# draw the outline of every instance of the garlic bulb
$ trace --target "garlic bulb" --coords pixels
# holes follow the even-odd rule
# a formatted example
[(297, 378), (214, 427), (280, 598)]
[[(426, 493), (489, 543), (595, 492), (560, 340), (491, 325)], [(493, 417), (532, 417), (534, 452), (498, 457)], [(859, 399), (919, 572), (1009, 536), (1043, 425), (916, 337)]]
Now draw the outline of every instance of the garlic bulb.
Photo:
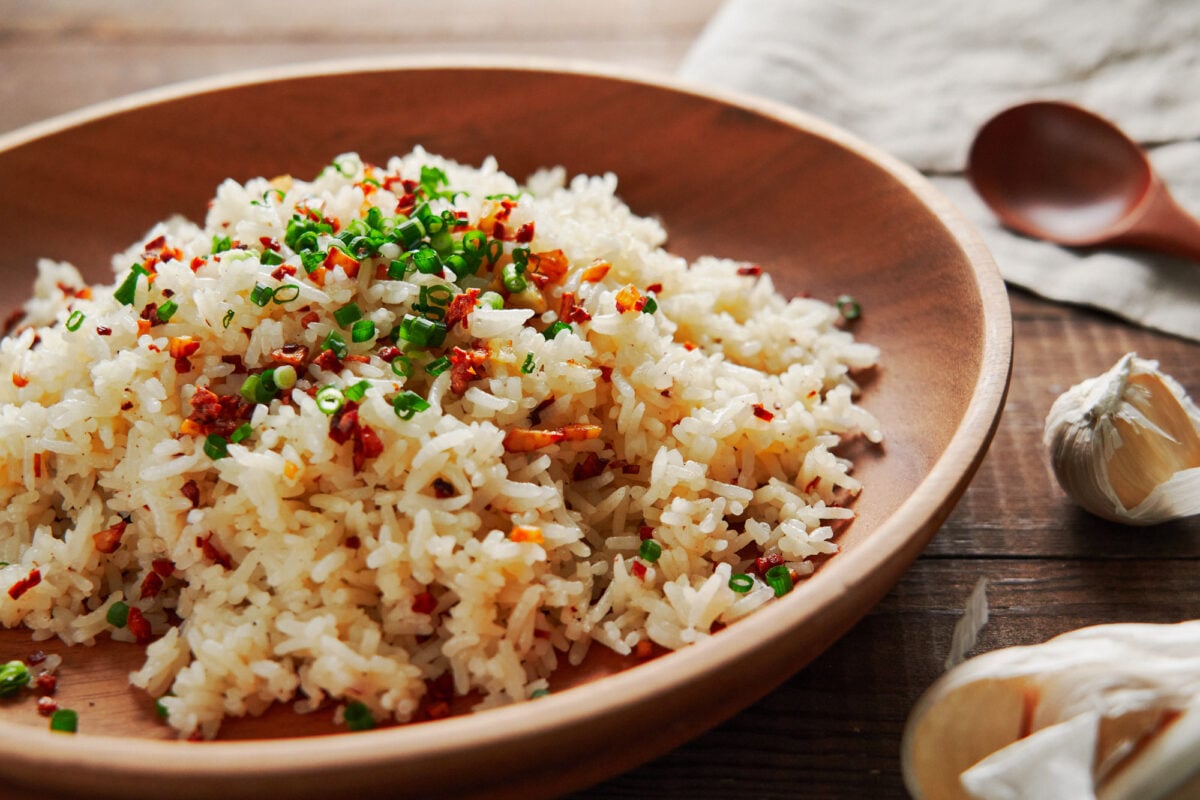
[(1030, 800), (1034, 798), (1084, 800), (1177, 800), (1200, 797), (1200, 620), (1170, 625), (1144, 624), (1108, 624), (1079, 629), (1037, 645), (1000, 649), (973, 658), (946, 673), (923, 695), (909, 716), (902, 744), (902, 766), (906, 786), (916, 800)]
[(1200, 513), (1200, 411), (1176, 380), (1158, 371), (1158, 363), (1127, 353), (1110, 371), (1072, 387), (1055, 401), (1047, 417), (1044, 436), (1058, 481), (1069, 496), (1084, 509), (1102, 518), (1133, 525), (1149, 525)]

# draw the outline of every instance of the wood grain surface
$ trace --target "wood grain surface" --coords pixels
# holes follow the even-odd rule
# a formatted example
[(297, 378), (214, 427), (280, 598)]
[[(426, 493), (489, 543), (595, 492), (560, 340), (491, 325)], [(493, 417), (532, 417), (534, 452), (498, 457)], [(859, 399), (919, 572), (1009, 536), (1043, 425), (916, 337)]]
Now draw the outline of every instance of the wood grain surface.
[[(1200, 345), (1134, 327), (1090, 310), (1055, 305), (1013, 290), (1014, 368), (1008, 400), (992, 448), (965, 495), (925, 553), (878, 606), (830, 650), (756, 705), (662, 757), (575, 795), (582, 800), (609, 798), (905, 798), (899, 771), (899, 738), (912, 703), (941, 671), (954, 624), (976, 580), (987, 577), (992, 619), (982, 632), (976, 651), (1034, 642), (1080, 626), (1115, 621), (1177, 622), (1200, 614), (1195, 572), (1200, 552), (1200, 520), (1195, 518), (1147, 529), (1132, 529), (1101, 521), (1072, 507), (1054, 481), (1041, 440), (1043, 421), (1052, 401), (1070, 385), (1105, 370), (1128, 350), (1156, 359), (1196, 397), (1200, 395)], [(192, 5), (139, 0), (30, 2), (0, 0), (0, 132), (134, 90), (248, 67), (385, 53), (462, 53), (577, 57), (671, 72), (718, 3), (714, 0), (588, 4), (524, 0), (499, 7), (470, 0), (444, 0), (419, 15), (383, 2), (290, 3), (285, 11), (226, 0)], [(647, 717), (645, 726), (666, 724)]]

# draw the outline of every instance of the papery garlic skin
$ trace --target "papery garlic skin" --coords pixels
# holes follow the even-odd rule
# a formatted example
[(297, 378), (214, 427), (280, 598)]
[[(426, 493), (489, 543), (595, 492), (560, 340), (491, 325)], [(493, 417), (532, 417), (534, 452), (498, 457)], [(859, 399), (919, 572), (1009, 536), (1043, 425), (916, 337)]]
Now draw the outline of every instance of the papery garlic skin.
[(902, 766), (906, 787), (916, 800), (998, 800), (1002, 798), (1069, 798), (1073, 800), (1141, 800), (1194, 798), (1200, 782), (1200, 620), (1169, 625), (1124, 623), (1094, 626), (1073, 631), (1036, 645), (1003, 648), (973, 658), (941, 676), (916, 704), (907, 722), (902, 743)]
[(1100, 517), (1129, 525), (1150, 525), (1200, 513), (1200, 410), (1177, 381), (1159, 371), (1157, 362), (1128, 353), (1108, 372), (1072, 387), (1055, 401), (1047, 418), (1043, 437), (1058, 481), (1066, 493), (1082, 508)]

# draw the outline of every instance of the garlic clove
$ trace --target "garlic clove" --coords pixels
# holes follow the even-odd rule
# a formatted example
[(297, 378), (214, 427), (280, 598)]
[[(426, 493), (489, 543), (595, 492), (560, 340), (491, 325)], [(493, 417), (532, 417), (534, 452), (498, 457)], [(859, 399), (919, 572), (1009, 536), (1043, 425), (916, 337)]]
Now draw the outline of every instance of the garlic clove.
[(1046, 420), (1044, 437), (1058, 481), (1069, 496), (1085, 510), (1107, 519), (1132, 525), (1148, 525), (1200, 513), (1200, 411), (1177, 381), (1158, 371), (1156, 362), (1128, 353), (1110, 371), (1072, 387), (1055, 401)]
[[(1109, 800), (1196, 797), (1184, 790), (1200, 783), (1200, 724), (1191, 724), (1200, 713), (1192, 708), (1200, 694), (1200, 620), (1173, 625), (1113, 624), (1081, 629), (1032, 646), (1006, 648), (975, 657), (946, 673), (921, 697), (908, 718), (902, 744), (902, 767), (907, 788), (916, 800), (988, 799), (994, 797), (1095, 797)], [(1090, 788), (1086, 794), (1077, 790), (1084, 780)]]

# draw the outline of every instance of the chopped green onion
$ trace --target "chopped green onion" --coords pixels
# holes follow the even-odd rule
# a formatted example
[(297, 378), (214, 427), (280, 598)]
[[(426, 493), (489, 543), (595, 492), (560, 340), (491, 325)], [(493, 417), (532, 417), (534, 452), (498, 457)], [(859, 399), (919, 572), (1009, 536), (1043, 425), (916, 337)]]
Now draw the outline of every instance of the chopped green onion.
[(551, 690), (544, 688), (539, 688), (530, 693), (530, 699), (535, 699), (547, 696), (551, 694)]
[(660, 557), (662, 553), (662, 549), (661, 545), (652, 539), (647, 539), (641, 542), (638, 554), (640, 558), (650, 563), (656, 562)]
[(272, 299), (274, 291), (271, 287), (261, 283), (256, 283), (250, 294), (250, 298), (251, 302), (260, 307), (265, 307)]
[(228, 328), (231, 322), (234, 318), (235, 314), (234, 310), (230, 309), (226, 313), (223, 318), (222, 323), (223, 328)]
[(363, 342), (371, 340), (375, 335), (376, 330), (374, 321), (367, 319), (362, 319), (355, 322), (351, 330), (351, 340), (354, 342)]
[(461, 244), (465, 252), (482, 255), (487, 246), (487, 237), (482, 231), (475, 230), (464, 233)]
[[(384, 219), (383, 212), (377, 207), (371, 206), (366, 214), (365, 221), (368, 227), (374, 230), (378, 230), (382, 229)], [(368, 179), (363, 182), (371, 181), (376, 186), (381, 185), (376, 181)]]
[(305, 252), (319, 249), (319, 233), (332, 234), (332, 224), (308, 220), (298, 216), (289, 220), (285, 236), (285, 244), (296, 252)]
[(396, 415), (402, 419), (409, 420), (417, 413), (427, 410), (431, 407), (430, 403), (413, 391), (404, 391), (394, 397), (392, 403)]
[(327, 252), (322, 251), (301, 252), (301, 262), (307, 274), (312, 274), (322, 266), (327, 256)]
[(30, 682), (31, 676), (27, 666), (21, 660), (12, 660), (0, 667), (0, 697), (5, 697), (13, 695)]
[(450, 269), (459, 280), (474, 274), (478, 267), (477, 263), (473, 264), (461, 255), (456, 253), (448, 255), (444, 259), (444, 266)]
[(129, 274), (115, 291), (113, 297), (122, 304), (127, 305), (132, 305), (135, 299), (138, 280), (140, 275), (147, 275), (148, 273), (140, 264), (134, 264)]
[(261, 254), (259, 259), (261, 264), (268, 266), (275, 266), (283, 263), (284, 259), (281, 255), (273, 250), (265, 249)]
[(273, 296), (273, 302), (280, 305), (297, 299), (300, 293), (300, 287), (295, 284), (286, 284), (275, 289)]
[(442, 265), (440, 257), (436, 250), (431, 247), (423, 247), (412, 254), (411, 258), (414, 265), (418, 271), (424, 274), (440, 274), (442, 270)]
[(841, 295), (836, 298), (835, 304), (837, 309), (844, 319), (850, 321), (859, 318), (861, 314), (861, 306), (851, 295)]
[(572, 330), (570, 325), (563, 321), (559, 320), (547, 327), (543, 333), (544, 337), (548, 340), (554, 339), (559, 333)]
[(776, 597), (783, 596), (792, 590), (793, 586), (793, 582), (790, 571), (785, 565), (777, 565), (768, 569), (764, 577), (766, 581), (772, 588)]
[(214, 235), (212, 242), (212, 247), (211, 252), (214, 254), (230, 250), (232, 247), (232, 239), (228, 236), (220, 236)]
[(129, 612), (129, 608), (128, 604), (122, 601), (117, 601), (110, 607), (106, 613), (106, 621), (110, 624), (117, 628), (124, 628), (127, 624)]
[(204, 452), (213, 460), (218, 460), (228, 456), (228, 442), (224, 437), (217, 434), (210, 434), (206, 436), (203, 448)]
[(406, 221), (396, 227), (395, 232), (398, 240), (407, 249), (412, 247), (426, 235), (426, 230), (421, 220), (413, 218)]
[(165, 719), (169, 716), (169, 712), (167, 708), (160, 698), (155, 700), (155, 707), (156, 713), (159, 718)]
[(53, 712), (50, 721), (50, 730), (60, 732), (69, 733), (73, 733), (77, 732), (78, 722), (78, 715), (76, 711), (69, 709), (59, 709)]
[(411, 375), (412, 367), (411, 359), (406, 356), (396, 356), (391, 363), (391, 370), (399, 377), (403, 377), (407, 378)]
[(274, 382), (279, 389), (285, 390), (290, 389), (295, 385), (298, 376), (295, 367), (289, 364), (285, 364), (274, 369)]
[(250, 437), (253, 433), (253, 427), (248, 423), (243, 423), (230, 434), (229, 441), (232, 443), (239, 443)]
[(532, 373), (536, 368), (536, 364), (533, 353), (528, 353), (522, 365), (521, 370), (522, 373), (527, 375)]
[(275, 380), (275, 368), (269, 368), (258, 374), (258, 380), (253, 391), (254, 396), (247, 399), (257, 403), (269, 403), (276, 395), (279, 388)]
[(479, 305), (497, 310), (503, 309), (504, 305), (504, 298), (496, 292), (488, 291), (481, 294), (477, 299)]
[(451, 234), (448, 230), (443, 230), (438, 232), (430, 237), (430, 246), (435, 253), (440, 256), (445, 256), (451, 253), (453, 250), (455, 242)]
[(366, 705), (358, 701), (349, 702), (344, 708), (343, 717), (348, 729), (352, 731), (360, 731), (374, 729), (375, 721), (370, 711)]
[(738, 593), (745, 593), (754, 587), (754, 578), (748, 574), (740, 573), (731, 576), (728, 584), (730, 589)]
[(351, 302), (334, 311), (333, 314), (335, 320), (340, 327), (346, 328), (352, 323), (362, 318), (362, 312), (359, 306), (355, 303)]
[(524, 291), (527, 286), (526, 280), (515, 263), (509, 263), (504, 266), (502, 270), (502, 283), (505, 289), (512, 293), (519, 293)]
[(343, 394), (346, 401), (354, 402), (358, 402), (364, 397), (367, 390), (370, 386), (369, 380), (362, 380), (345, 389)]
[(652, 314), (659, 308), (656, 300), (653, 296), (647, 295), (645, 299), (645, 303), (642, 309), (642, 313), (648, 314)]
[(394, 260), (390, 262), (388, 269), (388, 277), (392, 280), (403, 280), (406, 276), (408, 272), (407, 264), (400, 260)]
[(320, 411), (327, 415), (331, 415), (337, 412), (344, 405), (345, 397), (341, 390), (334, 386), (325, 386), (316, 392), (315, 399), (316, 403)]
[(488, 244), (486, 251), (486, 258), (490, 264), (495, 264), (504, 253), (504, 245), (502, 241), (496, 240), (491, 240)]
[(448, 330), (447, 326), (441, 322), (409, 314), (406, 314), (401, 320), (398, 330), (399, 337), (404, 340), (423, 347), (439, 347), (444, 343)]
[(169, 299), (157, 308), (156, 314), (159, 320), (163, 322), (169, 321), (173, 315), (178, 311), (178, 303), (173, 300)]
[(339, 359), (345, 357), (348, 351), (347, 345), (343, 336), (337, 330), (331, 330), (322, 342), (322, 348), (332, 350)]
[(260, 377), (256, 374), (250, 374), (245, 378), (239, 391), (240, 395), (249, 402), (258, 402), (256, 399), (260, 390)]
[(450, 368), (451, 364), (450, 359), (446, 356), (441, 356), (424, 366), (427, 373), (434, 376), (438, 376)]
[(66, 330), (73, 332), (78, 330), (85, 318), (85, 316), (83, 312), (79, 310), (74, 310), (65, 323)]

